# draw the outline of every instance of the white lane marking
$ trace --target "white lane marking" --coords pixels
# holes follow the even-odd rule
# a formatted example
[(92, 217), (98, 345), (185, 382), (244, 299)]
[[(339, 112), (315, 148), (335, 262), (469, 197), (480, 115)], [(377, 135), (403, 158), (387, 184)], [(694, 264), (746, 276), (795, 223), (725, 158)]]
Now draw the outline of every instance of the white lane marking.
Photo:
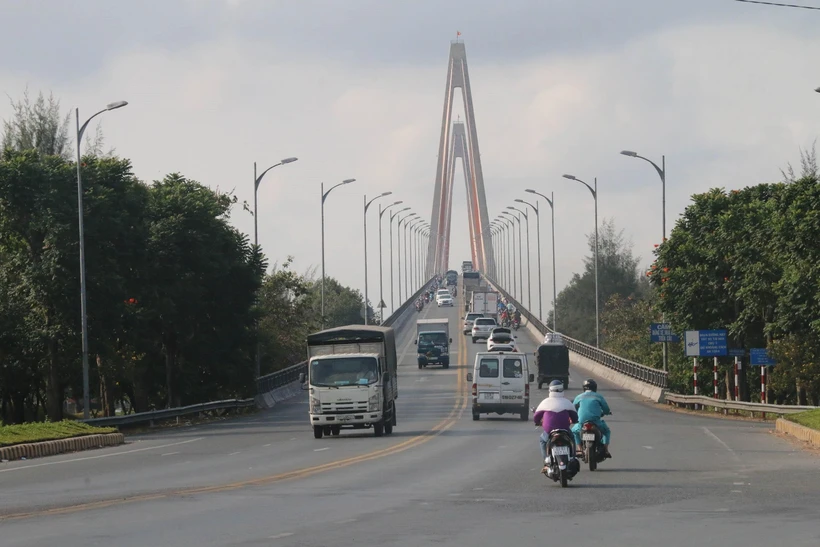
[(292, 536), (295, 534), (291, 532), (284, 532), (286, 533), (282, 533), (275, 535), (271, 536), (270, 535), (268, 539), (280, 539)]
[(229, 454), (227, 455), (229, 456), (233, 456), (238, 454), (242, 452), (240, 451), (235, 451), (237, 452), (233, 452)]
[(46, 466), (56, 465), (105, 458), (124, 455), (153, 450), (195, 442), (204, 439), (204, 437), (197, 438), (168, 444), (142, 448), (109, 454), (105, 454), (71, 459), (67, 460), (39, 463), (20, 467), (16, 467), (0, 470), (0, 473), (7, 472), (16, 471)]
[(173, 455), (180, 454), (180, 451), (174, 451), (176, 452), (172, 452), (161, 454), (162, 457), (169, 456)]
[(352, 523), (357, 521), (357, 519), (353, 518), (344, 520), (338, 521), (337, 521), (333, 524), (338, 524), (340, 525), (345, 524)]
[(502, 449), (506, 448), (506, 445), (502, 445), (497, 448)]
[(476, 491), (482, 491), (485, 489), (483, 488), (474, 488), (471, 490)]
[(423, 376), (418, 379), (417, 382), (426, 382), (428, 378)]
[(263, 447), (269, 447), (273, 444), (272, 443), (268, 443), (268, 444), (263, 445)]
[(448, 496), (450, 496), (457, 497), (463, 495), (460, 493), (449, 493)]
[(329, 450), (329, 447), (323, 447), (325, 448), (314, 449), (314, 452), (325, 451), (325, 450)]
[(643, 448), (650, 450), (654, 449), (653, 448), (652, 446), (643, 446)]
[(736, 486), (742, 486), (746, 484), (743, 482), (733, 482), (733, 485)]
[(295, 438), (291, 438), (288, 440), (293, 441), (298, 440)]
[(477, 498), (472, 501), (479, 502), (504, 502), (505, 500), (506, 499), (498, 498)]
[(729, 492), (734, 493), (742, 493), (742, 491), (740, 490), (732, 490)]
[(740, 459), (732, 448), (731, 448), (722, 440), (706, 427), (703, 427), (704, 432), (724, 447), (732, 456), (736, 461), (740, 461)]

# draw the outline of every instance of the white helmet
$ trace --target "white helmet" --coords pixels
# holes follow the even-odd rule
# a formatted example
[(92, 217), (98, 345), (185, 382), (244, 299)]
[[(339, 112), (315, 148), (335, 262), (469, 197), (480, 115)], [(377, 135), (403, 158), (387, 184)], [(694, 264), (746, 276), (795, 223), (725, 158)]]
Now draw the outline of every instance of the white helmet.
[(564, 386), (562, 381), (558, 380), (553, 380), (549, 385), (549, 392), (552, 393), (556, 392), (563, 393), (564, 389)]

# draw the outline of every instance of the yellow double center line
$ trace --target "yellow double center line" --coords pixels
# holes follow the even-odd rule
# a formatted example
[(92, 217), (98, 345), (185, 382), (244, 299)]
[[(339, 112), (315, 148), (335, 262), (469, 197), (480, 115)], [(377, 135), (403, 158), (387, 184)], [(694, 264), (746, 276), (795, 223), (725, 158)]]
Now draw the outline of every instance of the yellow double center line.
[[(41, 510), (4, 515), (0, 516), (0, 521), (54, 515), (61, 515), (90, 510), (106, 508), (117, 505), (209, 493), (224, 492), (252, 486), (261, 486), (289, 480), (302, 478), (397, 454), (426, 443), (449, 429), (458, 422), (467, 406), (469, 399), (466, 392), (466, 382), (464, 369), (456, 365), (457, 381), (455, 399), (453, 406), (448, 415), (424, 434), (418, 435), (392, 446), (345, 459), (283, 473), (220, 485), (182, 489), (164, 493), (143, 494), (117, 499), (112, 499)], [(466, 338), (460, 334), (458, 348), (458, 365), (466, 364), (469, 355), (467, 351)]]

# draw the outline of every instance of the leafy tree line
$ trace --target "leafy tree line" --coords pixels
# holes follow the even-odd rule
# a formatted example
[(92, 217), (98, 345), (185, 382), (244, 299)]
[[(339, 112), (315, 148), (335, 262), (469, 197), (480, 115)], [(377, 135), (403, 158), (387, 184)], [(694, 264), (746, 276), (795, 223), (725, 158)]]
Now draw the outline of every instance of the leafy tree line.
[[(254, 361), (258, 339), (261, 347), (263, 374), (304, 359), (303, 336), (318, 325), (318, 283), (310, 276), (297, 276), (285, 266), (267, 274), (266, 257), (229, 223), (236, 197), (213, 190), (176, 172), (147, 185), (136, 178), (128, 159), (98, 155), (98, 146), (82, 159), (87, 277), (89, 344), (92, 407), (109, 416), (117, 406), (139, 411), (254, 394)], [(56, 101), (40, 98), (15, 104), (13, 120), (5, 122), (0, 161), (0, 417), (6, 423), (63, 418), (66, 398), (82, 401), (82, 380), (76, 166), (69, 158), (67, 127)], [(361, 322), (362, 296), (328, 278), (326, 289), (327, 326)]]
[[(790, 169), (785, 182), (752, 186), (739, 190), (714, 189), (695, 196), (674, 228), (669, 239), (658, 247), (656, 261), (647, 273), (658, 293), (658, 310), (665, 313), (677, 331), (722, 328), (728, 329), (731, 347), (767, 348), (778, 364), (770, 370), (768, 401), (817, 404), (820, 399), (820, 237), (820, 187), (815, 155), (811, 152), (802, 154), (803, 172), (799, 178)], [(725, 388), (731, 392), (728, 359), (721, 359), (721, 366), (726, 374)]]

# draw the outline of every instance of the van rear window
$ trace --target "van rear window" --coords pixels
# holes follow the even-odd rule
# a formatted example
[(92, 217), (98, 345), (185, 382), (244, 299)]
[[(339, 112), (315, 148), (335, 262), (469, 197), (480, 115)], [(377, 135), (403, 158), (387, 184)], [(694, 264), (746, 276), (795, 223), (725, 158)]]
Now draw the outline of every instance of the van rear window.
[(522, 362), (521, 359), (513, 358), (505, 358), (503, 362), (503, 378), (522, 378), (523, 376)]
[(484, 358), (480, 361), (479, 370), (479, 377), (486, 378), (498, 378), (499, 374), (499, 363), (497, 359), (489, 358)]

